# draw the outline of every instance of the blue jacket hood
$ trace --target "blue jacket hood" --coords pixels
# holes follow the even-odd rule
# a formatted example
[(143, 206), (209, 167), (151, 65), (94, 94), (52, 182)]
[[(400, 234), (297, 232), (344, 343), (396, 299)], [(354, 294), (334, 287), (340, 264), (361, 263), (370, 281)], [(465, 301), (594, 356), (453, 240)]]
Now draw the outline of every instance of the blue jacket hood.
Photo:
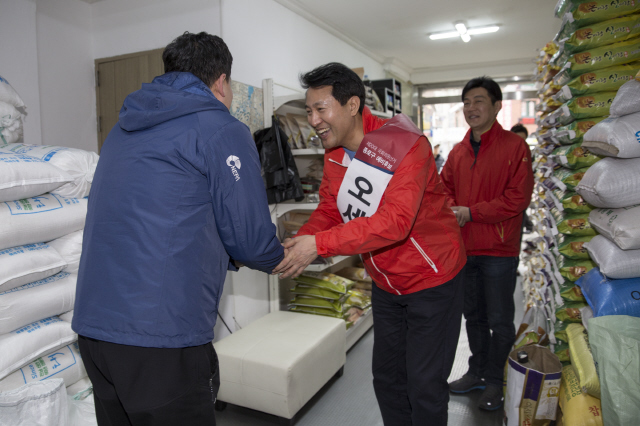
[(156, 125), (185, 115), (208, 110), (220, 110), (228, 112), (227, 107), (215, 97), (210, 89), (198, 78), (189, 72), (171, 72), (157, 77), (150, 83), (143, 83), (141, 89), (127, 96), (119, 114), (119, 126), (126, 131), (134, 131), (146, 129)]

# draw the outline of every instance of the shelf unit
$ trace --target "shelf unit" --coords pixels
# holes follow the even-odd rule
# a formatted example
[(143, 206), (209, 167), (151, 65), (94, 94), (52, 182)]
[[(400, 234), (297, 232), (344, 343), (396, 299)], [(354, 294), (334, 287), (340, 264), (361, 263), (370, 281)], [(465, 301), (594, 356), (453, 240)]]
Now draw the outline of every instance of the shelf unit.
[[(272, 123), (272, 115), (276, 112), (280, 114), (292, 113), (301, 114), (306, 114), (305, 107), (305, 95), (301, 90), (274, 83), (272, 79), (264, 79), (263, 84), (263, 102), (265, 127), (270, 127)], [(287, 289), (293, 286), (293, 281), (289, 279), (281, 280), (276, 276), (269, 274), (269, 302), (270, 312), (280, 310), (289, 302)], [(279, 223), (287, 213), (304, 211), (311, 212), (317, 208), (317, 203), (291, 201), (270, 205), (271, 217), (272, 221), (280, 231)], [(305, 270), (319, 272), (335, 272), (343, 267), (355, 265), (360, 259), (356, 256), (334, 256), (325, 264), (311, 264)], [(346, 332), (347, 350), (351, 348), (359, 339), (373, 324), (373, 316), (371, 311), (365, 314)], [(292, 153), (298, 162), (299, 170), (304, 170), (300, 165), (309, 160), (324, 155), (325, 150), (321, 148), (309, 148), (307, 149), (292, 149)], [(273, 90), (275, 84), (295, 93), (283, 96), (274, 96)], [(385, 118), (391, 118), (390, 114), (373, 111), (371, 112)]]
[(369, 82), (370, 86), (375, 91), (383, 105), (387, 114), (395, 115), (402, 112), (402, 96), (401, 89), (402, 91), (401, 83), (393, 78), (388, 78), (390, 79), (373, 80)]

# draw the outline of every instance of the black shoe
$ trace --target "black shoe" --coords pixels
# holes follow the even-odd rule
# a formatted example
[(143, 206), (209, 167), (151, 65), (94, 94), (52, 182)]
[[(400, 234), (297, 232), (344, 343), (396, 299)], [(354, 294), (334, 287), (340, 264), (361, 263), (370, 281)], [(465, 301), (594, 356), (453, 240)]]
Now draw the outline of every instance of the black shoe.
[(486, 386), (484, 380), (468, 373), (461, 378), (449, 384), (449, 388), (452, 393), (466, 393), (476, 389), (485, 389)]
[(480, 398), (478, 407), (483, 410), (492, 411), (496, 410), (502, 407), (504, 398), (503, 397), (503, 391), (502, 386), (491, 384), (487, 384), (485, 389), (482, 394)]

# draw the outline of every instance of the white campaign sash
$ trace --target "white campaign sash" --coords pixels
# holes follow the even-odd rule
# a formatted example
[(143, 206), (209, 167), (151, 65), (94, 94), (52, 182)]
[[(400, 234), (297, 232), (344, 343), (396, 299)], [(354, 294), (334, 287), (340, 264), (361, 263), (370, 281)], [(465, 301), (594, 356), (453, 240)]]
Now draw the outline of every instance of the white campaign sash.
[(371, 217), (377, 210), (387, 187), (393, 175), (404, 158), (419, 137), (423, 135), (405, 114), (400, 114), (393, 117), (379, 129), (365, 135), (353, 160), (349, 165), (337, 197), (337, 206), (345, 223), (359, 217)]

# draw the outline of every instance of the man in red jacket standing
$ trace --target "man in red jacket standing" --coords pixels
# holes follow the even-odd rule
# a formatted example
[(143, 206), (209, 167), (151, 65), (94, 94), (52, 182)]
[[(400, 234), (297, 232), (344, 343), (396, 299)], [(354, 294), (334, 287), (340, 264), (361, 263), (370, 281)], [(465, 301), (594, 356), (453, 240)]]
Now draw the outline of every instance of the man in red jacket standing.
[(453, 364), (462, 316), (462, 274), (465, 258), (459, 227), (448, 204), (429, 143), (421, 131), (404, 115), (400, 114), (385, 122), (373, 116), (364, 105), (365, 88), (358, 76), (342, 64), (330, 63), (303, 75), (300, 82), (307, 89), (306, 106), (309, 123), (314, 127), (326, 150), (319, 206), (292, 240), (285, 240), (286, 259), (274, 272), (282, 274), (281, 278), (299, 275), (316, 256), (361, 255), (366, 269), (375, 283), (372, 296), (374, 323), (373, 373), (374, 388), (385, 426), (447, 425), (449, 399), (447, 379)]
[(469, 81), (463, 90), (464, 114), (470, 129), (463, 140), (453, 148), (441, 173), (441, 178), (454, 205), (453, 209), (460, 225), (468, 259), (465, 275), (465, 292), (464, 313), (471, 352), (468, 372), (460, 379), (449, 384), (452, 393), (465, 393), (478, 388), (484, 390), (479, 402), (479, 408), (487, 410), (496, 410), (502, 406), (502, 389), (504, 365), (515, 339), (513, 294), (516, 282), (523, 213), (530, 203), (533, 186), (533, 177), (530, 151), (525, 141), (515, 134), (503, 129), (496, 119), (502, 105), (502, 93), (497, 83), (490, 78), (480, 77)]

